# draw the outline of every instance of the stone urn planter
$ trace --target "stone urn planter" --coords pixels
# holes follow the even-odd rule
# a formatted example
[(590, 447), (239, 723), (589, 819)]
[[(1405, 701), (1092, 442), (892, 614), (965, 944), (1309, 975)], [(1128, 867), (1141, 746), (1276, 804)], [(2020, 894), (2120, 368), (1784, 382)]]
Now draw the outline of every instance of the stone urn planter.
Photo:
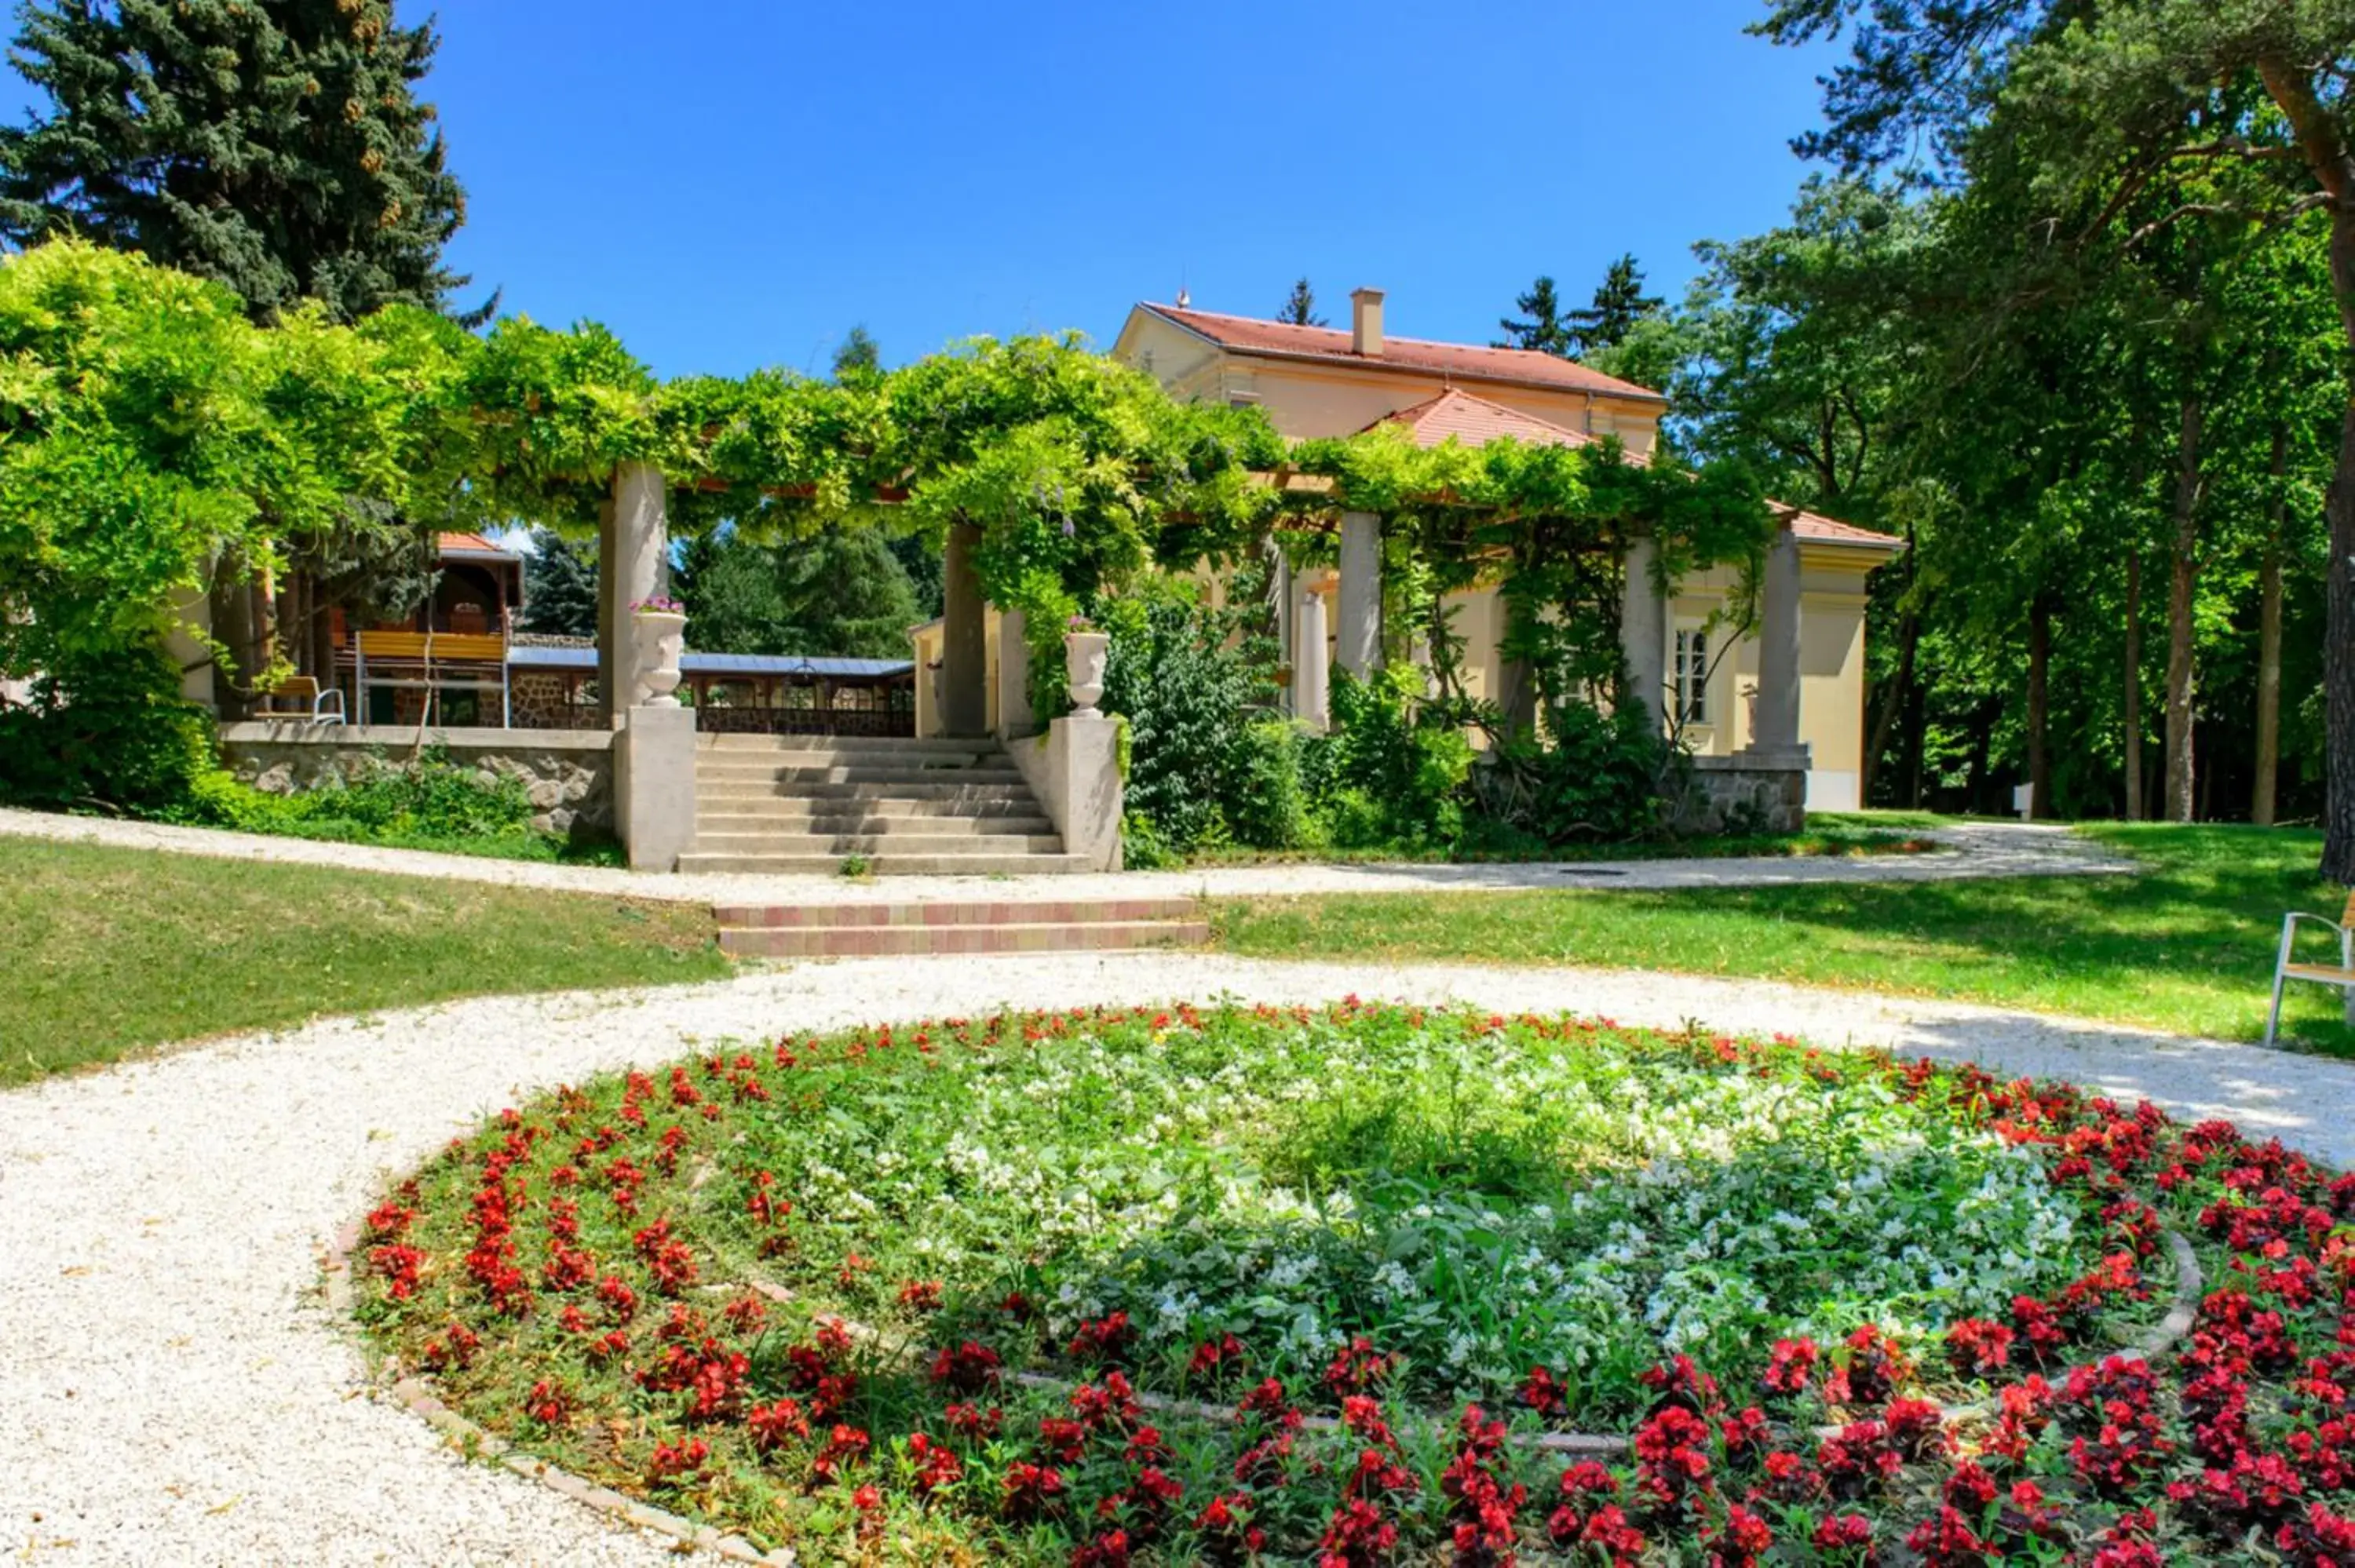
[(639, 683), (646, 705), (673, 707), (680, 705), (675, 693), (681, 680), (680, 665), (687, 617), (681, 609), (651, 603), (634, 609), (634, 630), (635, 638)]
[(1064, 638), (1069, 694), (1073, 706), (1073, 716), (1090, 718), (1102, 716), (1096, 705), (1103, 694), (1109, 644), (1108, 634), (1093, 630), (1075, 630)]

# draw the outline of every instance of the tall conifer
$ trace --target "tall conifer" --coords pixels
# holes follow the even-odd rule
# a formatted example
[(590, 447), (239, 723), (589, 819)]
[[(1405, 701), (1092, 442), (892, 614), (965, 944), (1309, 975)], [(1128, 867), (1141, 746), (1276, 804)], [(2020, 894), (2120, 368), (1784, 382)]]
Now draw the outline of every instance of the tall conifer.
[(25, 126), (0, 129), (0, 235), (20, 245), (67, 231), (229, 284), (262, 320), (308, 296), (346, 320), (397, 302), (439, 309), (465, 281), (442, 266), (442, 248), (464, 218), (464, 193), (448, 170), (434, 109), (417, 96), (439, 45), (432, 26), (397, 26), (389, 0), (23, 0), (11, 60), (49, 101)]

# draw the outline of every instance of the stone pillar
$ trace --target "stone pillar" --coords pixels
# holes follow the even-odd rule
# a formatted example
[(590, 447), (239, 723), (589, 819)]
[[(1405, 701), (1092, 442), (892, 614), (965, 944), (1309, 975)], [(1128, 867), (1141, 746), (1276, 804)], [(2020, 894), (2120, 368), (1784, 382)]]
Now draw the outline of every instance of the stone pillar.
[(1293, 664), (1294, 717), (1321, 731), (1329, 726), (1327, 616), (1323, 595), (1311, 587), (1301, 594), (1294, 619), (1295, 642)]
[(615, 588), (619, 579), (616, 510), (611, 496), (600, 503), (597, 566), (598, 602), (596, 633), (597, 652), (598, 716), (605, 726), (618, 729), (626, 709), (626, 695), (619, 692), (622, 616), (617, 615)]
[(1666, 711), (1667, 605), (1654, 580), (1653, 571), (1657, 556), (1656, 541), (1645, 536), (1630, 542), (1625, 554), (1621, 633), (1623, 653), (1628, 669), (1630, 699), (1648, 709), (1655, 728), (1664, 726)]
[(1337, 662), (1341, 669), (1361, 680), (1368, 678), (1380, 662), (1382, 605), (1380, 520), (1373, 514), (1351, 513), (1343, 514), (1340, 532)]
[[(1750, 749), (1764, 754), (1799, 754), (1801, 648), (1801, 578), (1799, 551), (1795, 535), (1786, 527), (1777, 532), (1767, 553), (1762, 589), (1758, 693)], [(1803, 755), (1796, 765), (1806, 767)]]
[(959, 521), (948, 529), (944, 565), (944, 595), (940, 734), (955, 738), (978, 738), (988, 732), (986, 611), (975, 557), (982, 533), (977, 525)]
[(1288, 715), (1297, 715), (1296, 663), (1293, 662), (1295, 645), (1294, 628), (1296, 597), (1295, 575), (1289, 563), (1271, 540), (1264, 553), (1269, 577), (1266, 600), (1271, 628), (1279, 653), (1279, 663), (1292, 664), (1296, 681), (1280, 691), (1278, 707)]
[(1002, 740), (1036, 734), (1037, 726), (1029, 694), (1029, 657), (1027, 641), (1027, 615), (1019, 610), (1001, 609), (999, 618), (998, 684), (998, 731)]
[(1109, 715), (1088, 717), (1068, 715), (1051, 721), (1045, 733), (1008, 746), (1007, 751), (1071, 854), (1082, 856), (1089, 871), (1122, 870), (1124, 786), (1119, 768), (1119, 736), (1124, 720)]
[(616, 827), (633, 869), (667, 873), (676, 870), (680, 856), (695, 848), (697, 822), (696, 710), (690, 707), (640, 705), (628, 709), (616, 741)]
[(629, 606), (664, 594), (667, 577), (666, 483), (661, 471), (649, 463), (623, 463), (614, 477), (613, 536), (615, 571), (602, 595), (613, 618), (615, 704), (633, 708), (645, 698)]

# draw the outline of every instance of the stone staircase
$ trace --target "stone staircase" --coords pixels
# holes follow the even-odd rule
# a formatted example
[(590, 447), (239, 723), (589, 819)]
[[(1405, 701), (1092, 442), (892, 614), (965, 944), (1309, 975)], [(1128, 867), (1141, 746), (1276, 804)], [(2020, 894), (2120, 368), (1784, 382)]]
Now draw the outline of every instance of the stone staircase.
[(964, 954), (1088, 950), (1105, 951), (1197, 944), (1209, 940), (1209, 924), (1199, 906), (1189, 897), (1026, 902), (996, 900), (717, 906), (721, 949), (732, 956), (771, 958)]
[(996, 742), (715, 734), (698, 737), (697, 755), (697, 844), (678, 861), (680, 872), (837, 874), (854, 855), (876, 874), (1018, 875), (1085, 871), (1087, 867), (1065, 845), (1013, 763)]

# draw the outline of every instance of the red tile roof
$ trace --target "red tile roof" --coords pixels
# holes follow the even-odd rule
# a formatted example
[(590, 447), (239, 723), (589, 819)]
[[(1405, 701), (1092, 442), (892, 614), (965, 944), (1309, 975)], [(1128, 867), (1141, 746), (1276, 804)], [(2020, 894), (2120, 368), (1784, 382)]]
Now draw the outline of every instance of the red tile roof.
[[(1407, 428), (1417, 446), (1431, 449), (1452, 438), (1469, 447), (1476, 447), (1506, 436), (1527, 444), (1589, 445), (1597, 440), (1594, 437), (1554, 424), (1455, 387), (1431, 398), (1383, 417), (1373, 424), (1396, 423)], [(1787, 519), (1794, 534), (1801, 539), (1823, 544), (1895, 550), (1903, 548), (1898, 537), (1860, 528), (1776, 502), (1768, 503), (1777, 515)], [(1629, 461), (1641, 463), (1646, 459), (1629, 452)]]
[(437, 536), (438, 554), (444, 556), (480, 556), (521, 560), (517, 552), (505, 548), (478, 534), (444, 532)]
[(1587, 444), (1592, 437), (1453, 387), (1425, 401), (1382, 417), (1373, 424), (1397, 423), (1406, 428), (1419, 448), (1434, 448), (1452, 437), (1469, 448), (1506, 436), (1526, 444)]
[(1799, 537), (1823, 543), (1884, 547), (1893, 550), (1903, 549), (1903, 541), (1896, 536), (1862, 528), (1779, 503), (1769, 502), (1778, 515), (1787, 518), (1794, 534)]
[(1655, 402), (1666, 401), (1659, 393), (1598, 373), (1576, 362), (1533, 351), (1434, 342), (1384, 334), (1381, 355), (1370, 357), (1355, 354), (1350, 332), (1185, 309), (1147, 302), (1142, 308), (1238, 354), (1345, 363), (1365, 368), (1491, 381)]

